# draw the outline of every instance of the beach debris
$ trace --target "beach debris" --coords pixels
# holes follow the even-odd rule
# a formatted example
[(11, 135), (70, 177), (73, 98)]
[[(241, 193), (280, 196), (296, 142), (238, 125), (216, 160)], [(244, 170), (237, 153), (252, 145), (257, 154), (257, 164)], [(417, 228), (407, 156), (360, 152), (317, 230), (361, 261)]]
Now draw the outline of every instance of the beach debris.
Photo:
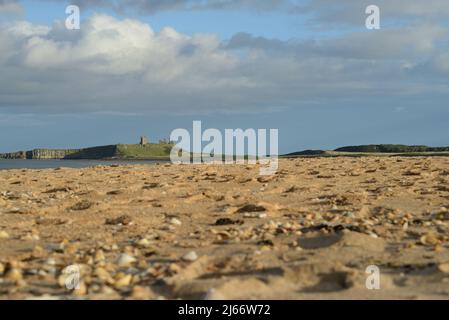
[(264, 219), (268, 217), (267, 213), (263, 212), (247, 212), (242, 215), (246, 218), (255, 218)]
[(245, 213), (258, 212), (262, 212), (266, 211), (266, 208), (263, 206), (256, 205), (252, 204), (248, 204), (239, 208), (236, 212), (237, 213)]
[(127, 274), (120, 272), (116, 275), (114, 285), (117, 288), (121, 288), (129, 286), (131, 284), (133, 277), (131, 274)]
[(6, 272), (5, 277), (7, 279), (15, 281), (19, 281), (23, 279), (22, 272), (20, 269), (16, 268), (8, 268), (10, 269)]
[(81, 201), (70, 207), (69, 206), (69, 210), (76, 211), (82, 211), (86, 210), (90, 208), (94, 205), (91, 201), (85, 200), (83, 200)]
[(431, 233), (421, 236), (419, 240), (422, 245), (429, 246), (435, 246), (441, 243), (441, 240), (435, 234)]
[(119, 195), (124, 193), (124, 190), (123, 190), (117, 189), (119, 190), (114, 190), (107, 192), (107, 195)]
[(172, 218), (169, 220), (170, 224), (178, 226), (181, 226), (182, 224), (182, 222), (178, 219), (176, 218)]
[(449, 275), (449, 262), (447, 263), (442, 263), (438, 265), (439, 272), (440, 271), (444, 273), (448, 273)]
[(152, 244), (151, 243), (147, 238), (142, 238), (135, 242), (135, 245), (140, 248), (150, 248)]
[(72, 189), (69, 187), (58, 187), (56, 188), (50, 189), (46, 191), (43, 192), (47, 194), (53, 193), (64, 192), (70, 192)]
[(403, 175), (406, 176), (419, 176), (421, 175), (421, 171), (415, 170), (408, 170), (404, 172)]
[(316, 225), (312, 226), (303, 228), (300, 231), (303, 233), (314, 232), (319, 231), (334, 232), (332, 233), (339, 232), (340, 232), (344, 230), (348, 230), (361, 233), (362, 231), (360, 227), (354, 225), (348, 224), (333, 224), (323, 223)]
[(160, 184), (158, 183), (147, 183), (149, 182), (145, 183), (145, 184), (142, 189), (147, 190), (156, 188), (160, 186)]
[(123, 215), (116, 218), (110, 218), (106, 219), (105, 224), (108, 225), (124, 225), (124, 226), (132, 224), (132, 220), (130, 216), (128, 215)]
[(272, 240), (268, 239), (263, 239), (265, 240), (261, 240), (257, 242), (257, 245), (264, 246), (274, 246), (274, 244)]
[(117, 262), (120, 267), (129, 267), (136, 262), (136, 258), (126, 253), (124, 253), (120, 255), (117, 261)]
[(148, 287), (138, 286), (134, 286), (131, 293), (131, 298), (137, 300), (151, 300), (157, 298), (157, 295)]
[(7, 239), (9, 238), (9, 234), (5, 231), (0, 231), (0, 239)]
[(182, 256), (182, 260), (190, 262), (196, 261), (198, 258), (198, 256), (196, 252), (195, 251), (191, 251)]
[(244, 223), (244, 221), (242, 220), (233, 220), (229, 218), (221, 218), (217, 219), (214, 225), (218, 226), (233, 225), (238, 224), (240, 225)]

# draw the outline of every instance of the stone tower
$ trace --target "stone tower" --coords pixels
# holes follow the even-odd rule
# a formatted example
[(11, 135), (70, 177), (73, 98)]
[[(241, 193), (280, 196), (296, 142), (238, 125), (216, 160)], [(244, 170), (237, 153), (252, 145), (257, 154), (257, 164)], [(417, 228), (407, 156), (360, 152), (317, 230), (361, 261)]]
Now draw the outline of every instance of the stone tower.
[(145, 136), (141, 136), (140, 139), (140, 145), (143, 145), (141, 146), (148, 144), (149, 144), (149, 139)]

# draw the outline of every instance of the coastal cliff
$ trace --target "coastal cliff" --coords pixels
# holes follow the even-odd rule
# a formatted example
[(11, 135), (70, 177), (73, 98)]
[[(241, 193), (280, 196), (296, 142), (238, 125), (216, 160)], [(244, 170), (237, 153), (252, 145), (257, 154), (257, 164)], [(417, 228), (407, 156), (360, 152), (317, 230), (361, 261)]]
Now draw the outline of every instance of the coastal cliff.
[(9, 153), (0, 153), (0, 159), (19, 159), (42, 160), (49, 160), (53, 159), (58, 160), (90, 160), (113, 159), (161, 159), (168, 158), (173, 145), (168, 143), (151, 144), (149, 143), (144, 145), (136, 144), (123, 144), (103, 146), (80, 149), (36, 149), (28, 151), (20, 151)]
[(34, 159), (38, 160), (53, 159), (63, 159), (72, 154), (79, 152), (79, 150), (73, 149), (35, 149), (28, 151), (21, 151), (9, 153), (0, 154), (0, 159)]
[(73, 154), (80, 151), (79, 150), (65, 149), (34, 149), (34, 150), (26, 152), (26, 159), (35, 159), (39, 160), (52, 159), (63, 159), (72, 154)]

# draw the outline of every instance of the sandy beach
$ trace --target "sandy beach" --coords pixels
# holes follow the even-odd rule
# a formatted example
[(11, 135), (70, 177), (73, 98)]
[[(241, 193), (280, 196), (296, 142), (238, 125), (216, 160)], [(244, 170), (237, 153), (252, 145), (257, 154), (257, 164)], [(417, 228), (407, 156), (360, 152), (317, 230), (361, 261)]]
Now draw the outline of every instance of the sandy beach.
[[(243, 165), (155, 165), (103, 166), (81, 169), (64, 168), (37, 170), (24, 169), (0, 171), (0, 299), (42, 298), (47, 299), (344, 299), (449, 299), (449, 157), (340, 157), (281, 159), (277, 175), (259, 177), (259, 167)], [(80, 271), (79, 290), (69, 290), (66, 285), (65, 267), (77, 265)], [(368, 266), (377, 266), (380, 271), (380, 290), (369, 290), (366, 285)]]

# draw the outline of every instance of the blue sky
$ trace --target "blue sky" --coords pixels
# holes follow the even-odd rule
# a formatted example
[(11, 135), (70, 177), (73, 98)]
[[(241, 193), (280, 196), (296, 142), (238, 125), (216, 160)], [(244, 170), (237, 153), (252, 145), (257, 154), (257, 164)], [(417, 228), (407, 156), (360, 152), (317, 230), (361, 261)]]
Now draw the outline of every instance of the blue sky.
[(80, 31), (69, 31), (64, 28), (66, 2), (47, 0), (26, 1), (0, 0), (0, 118), (0, 152), (28, 149), (38, 147), (69, 148), (108, 144), (137, 142), (139, 135), (145, 134), (153, 140), (167, 137), (174, 128), (191, 128), (193, 120), (202, 120), (204, 128), (278, 128), (280, 137), (280, 152), (285, 153), (305, 149), (334, 148), (345, 145), (377, 143), (448, 145), (449, 52), (447, 46), (449, 38), (449, 2), (442, 0), (432, 0), (434, 10), (417, 0), (377, 1), (381, 9), (381, 31), (367, 31), (364, 24), (364, 5), (373, 1), (342, 0), (337, 6), (325, 0), (270, 0), (146, 1), (73, 1), (80, 4), (82, 20)]
[[(270, 12), (230, 11), (217, 11), (211, 10), (187, 12), (183, 11), (166, 12), (162, 12), (152, 15), (141, 15), (134, 13), (124, 15), (118, 14), (112, 10), (103, 8), (86, 8), (87, 12), (83, 12), (82, 18), (86, 19), (93, 14), (98, 13), (112, 15), (118, 17), (122, 17), (138, 19), (149, 23), (155, 30), (159, 30), (166, 26), (170, 26), (183, 33), (191, 34), (198, 33), (216, 33), (223, 39), (230, 39), (235, 33), (242, 32), (246, 32), (257, 36), (261, 36), (286, 40), (308, 36), (307, 30), (303, 25), (307, 22), (303, 17), (299, 17), (288, 13)], [(36, 0), (32, 1), (23, 1), (25, 9), (25, 16), (26, 20), (36, 23), (50, 24), (55, 20), (66, 20), (65, 9), (67, 4), (63, 1), (59, 2), (41, 2), (36, 9)]]

